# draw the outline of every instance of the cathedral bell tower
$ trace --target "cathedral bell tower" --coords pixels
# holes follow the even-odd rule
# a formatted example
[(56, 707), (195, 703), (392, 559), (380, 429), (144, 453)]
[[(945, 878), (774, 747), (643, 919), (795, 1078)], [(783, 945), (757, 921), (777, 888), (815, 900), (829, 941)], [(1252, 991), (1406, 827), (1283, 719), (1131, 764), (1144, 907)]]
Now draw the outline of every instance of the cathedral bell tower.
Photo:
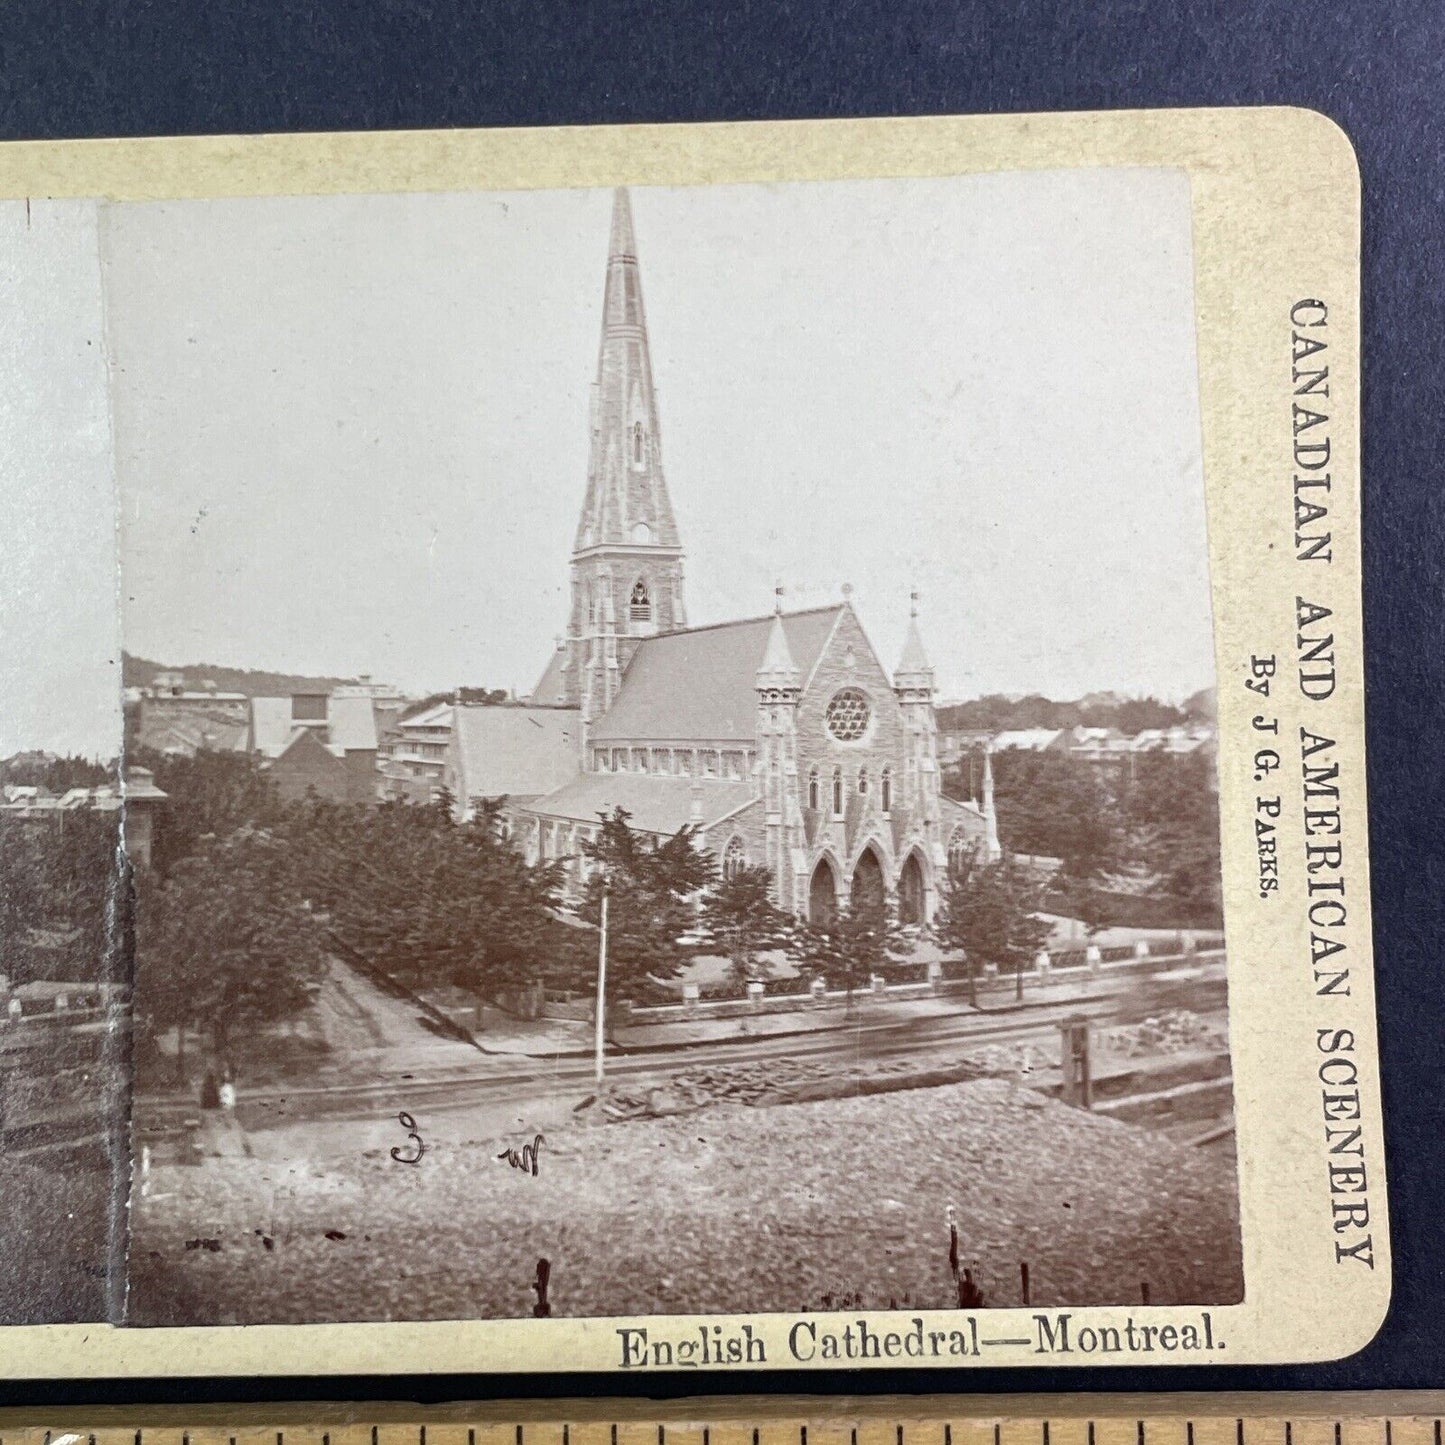
[(611, 706), (624, 670), (640, 638), (686, 626), (683, 599), (683, 553), (663, 472), (662, 445), (630, 201), (626, 189), (617, 189), (614, 199), (597, 370), (591, 390), (589, 464), (586, 493), (571, 559), (571, 599), (561, 678), (561, 702), (582, 709), (584, 724), (601, 716)]

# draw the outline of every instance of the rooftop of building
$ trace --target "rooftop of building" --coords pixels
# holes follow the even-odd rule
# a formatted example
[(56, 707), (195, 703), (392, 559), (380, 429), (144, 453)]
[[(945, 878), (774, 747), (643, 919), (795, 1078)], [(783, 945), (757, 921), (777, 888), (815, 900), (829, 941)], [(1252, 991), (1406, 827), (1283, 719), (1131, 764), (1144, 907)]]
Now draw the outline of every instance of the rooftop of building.
[[(708, 778), (694, 778), (634, 773), (585, 773), (529, 805), (530, 811), (550, 819), (595, 824), (619, 808), (626, 810), (632, 828), (659, 836), (671, 836), (693, 821), (706, 828), (721, 822), (756, 800), (750, 783)], [(700, 817), (694, 819), (695, 806)]]
[(594, 742), (749, 742), (756, 736), (757, 672), (764, 657), (775, 616), (780, 616), (790, 653), (802, 681), (809, 677), (847, 603), (687, 628), (641, 640), (632, 657), (613, 705), (591, 730)]
[(460, 705), (452, 709), (453, 752), (458, 776), (458, 792), (469, 798), (498, 797), (533, 797), (564, 785), (578, 773), (581, 765), (582, 733), (580, 713), (575, 709), (474, 705)]

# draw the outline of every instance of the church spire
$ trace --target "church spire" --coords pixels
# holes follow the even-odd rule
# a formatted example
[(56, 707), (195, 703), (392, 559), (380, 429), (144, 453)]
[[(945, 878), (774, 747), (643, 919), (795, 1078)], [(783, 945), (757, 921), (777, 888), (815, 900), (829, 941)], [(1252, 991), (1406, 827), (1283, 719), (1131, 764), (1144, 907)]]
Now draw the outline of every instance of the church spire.
[(760, 691), (770, 694), (781, 691), (794, 691), (800, 686), (801, 678), (789, 646), (782, 618), (783, 587), (779, 586), (775, 588), (775, 607), (768, 640), (763, 658), (756, 675), (756, 685)]
[(933, 672), (924, 648), (918, 624), (918, 593), (915, 589), (910, 595), (910, 616), (903, 649), (894, 677), (895, 689), (922, 690), (933, 691)]
[(565, 650), (548, 668), (533, 696), (538, 701), (580, 708), (586, 724), (607, 712), (641, 638), (686, 627), (683, 593), (683, 552), (664, 476), (660, 430), (630, 197), (624, 188), (614, 192), (596, 376), (591, 389), (589, 462), (586, 488), (571, 560), (571, 598)]
[(681, 550), (663, 470), (659, 419), (630, 199), (624, 187), (614, 193), (600, 343), (592, 400), (592, 421), (587, 492), (575, 542), (577, 552), (599, 547), (639, 544)]

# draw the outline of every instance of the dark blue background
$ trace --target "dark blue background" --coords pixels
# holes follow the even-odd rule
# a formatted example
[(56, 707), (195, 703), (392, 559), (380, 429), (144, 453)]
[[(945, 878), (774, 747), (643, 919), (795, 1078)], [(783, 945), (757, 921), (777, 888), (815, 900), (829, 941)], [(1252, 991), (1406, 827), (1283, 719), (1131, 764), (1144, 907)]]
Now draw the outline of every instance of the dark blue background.
[(676, 1395), (764, 1389), (822, 1391), (1431, 1387), (1445, 1385), (1445, 1143), (1442, 1139), (1445, 985), (1439, 961), (1445, 866), (1440, 728), (1445, 681), (1440, 558), (1445, 542), (1445, 391), (1441, 381), (1445, 331), (1445, 7), (1441, 3), (1188, 0), (970, 0), (949, 4), (840, 0), (819, 4), (583, 3), (411, 0), (135, 0), (107, 5), (13, 0), (0, 13), (0, 138), (16, 138), (849, 116), (1161, 106), (1286, 103), (1314, 107), (1338, 121), (1355, 141), (1364, 180), (1364, 551), (1374, 901), (1395, 1263), (1394, 1304), (1382, 1334), (1363, 1354), (1334, 1365), (1281, 1369), (1000, 1371), (778, 1375), (235, 1381), (12, 1386), (0, 1393), (9, 1402), (353, 1398), (425, 1399), (583, 1393)]

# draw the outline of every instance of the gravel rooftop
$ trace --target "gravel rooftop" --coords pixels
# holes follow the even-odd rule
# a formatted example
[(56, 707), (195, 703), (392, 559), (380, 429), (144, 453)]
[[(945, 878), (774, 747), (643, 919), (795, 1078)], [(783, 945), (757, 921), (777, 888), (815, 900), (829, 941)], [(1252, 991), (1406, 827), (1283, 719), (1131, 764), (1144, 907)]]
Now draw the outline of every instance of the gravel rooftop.
[(435, 1149), (410, 1168), (380, 1149), (322, 1166), (254, 1158), (217, 1158), (154, 1170), (148, 1198), (132, 1200), (131, 1317), (138, 1323), (238, 1323), (529, 1316), (538, 1258), (550, 1260), (554, 1315), (799, 1311), (843, 1307), (947, 1307), (953, 1300), (945, 1209), (956, 1208), (963, 1255), (990, 1305), (1017, 1305), (1020, 1261), (1030, 1265), (1032, 1303), (1040, 1306), (1138, 1303), (1143, 1282), (1154, 1304), (1224, 1304), (1243, 1297), (1236, 1180), (1233, 1157), (1175, 1145), (1157, 1133), (1073, 1109), (1006, 1080), (984, 1079), (936, 1088), (768, 1108), (729, 1104), (678, 1116), (548, 1130), (536, 1178), (495, 1156), (524, 1138), (478, 1138)]

